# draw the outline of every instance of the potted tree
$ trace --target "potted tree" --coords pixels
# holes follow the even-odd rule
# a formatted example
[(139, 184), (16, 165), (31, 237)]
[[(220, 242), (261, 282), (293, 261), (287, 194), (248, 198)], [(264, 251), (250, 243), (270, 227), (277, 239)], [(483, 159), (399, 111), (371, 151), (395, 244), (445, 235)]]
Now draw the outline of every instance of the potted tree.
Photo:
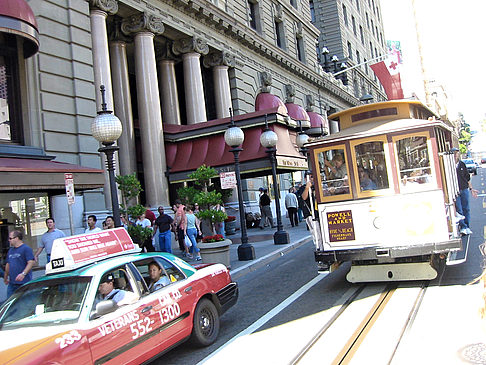
[(215, 235), (213, 224), (216, 222), (223, 222), (227, 217), (226, 213), (213, 208), (218, 204), (222, 204), (222, 193), (212, 189), (211, 178), (218, 175), (214, 168), (203, 165), (188, 176), (195, 181), (195, 187), (187, 187), (178, 189), (178, 195), (184, 202), (191, 203), (197, 203), (201, 209), (195, 214), (201, 221), (201, 228), (203, 235), (202, 242), (198, 245), (203, 263), (212, 263), (216, 262), (221, 263), (230, 268), (229, 249), (232, 242), (228, 239), (224, 239), (221, 235)]
[[(142, 190), (141, 185), (134, 172), (133, 174), (121, 175), (116, 176), (116, 181), (122, 196), (122, 202), (120, 205), (120, 210), (121, 214), (130, 219), (126, 225), (126, 229), (133, 241), (142, 247), (146, 241), (152, 239), (152, 228), (139, 226), (140, 225), (133, 224), (141, 215), (145, 213), (145, 207), (137, 203), (139, 195)], [(130, 202), (133, 204), (129, 206)]]

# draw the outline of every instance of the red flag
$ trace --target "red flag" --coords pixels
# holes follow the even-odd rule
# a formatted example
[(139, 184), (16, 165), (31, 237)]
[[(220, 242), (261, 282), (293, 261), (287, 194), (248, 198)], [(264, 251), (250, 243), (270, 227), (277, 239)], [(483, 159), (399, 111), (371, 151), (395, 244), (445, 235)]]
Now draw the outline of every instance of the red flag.
[(380, 62), (370, 65), (370, 67), (378, 78), (383, 86), (389, 100), (403, 99), (404, 97), (403, 90), (401, 84), (400, 72), (398, 70), (398, 63), (390, 59), (386, 59)]

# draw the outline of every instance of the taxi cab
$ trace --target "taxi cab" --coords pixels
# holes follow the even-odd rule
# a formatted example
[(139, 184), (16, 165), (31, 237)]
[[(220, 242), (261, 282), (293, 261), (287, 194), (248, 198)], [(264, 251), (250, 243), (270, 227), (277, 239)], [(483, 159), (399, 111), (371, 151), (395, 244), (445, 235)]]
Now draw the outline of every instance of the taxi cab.
[[(139, 364), (159, 355), (188, 339), (197, 346), (206, 346), (212, 344), (218, 336), (220, 324), (219, 317), (237, 301), (238, 288), (224, 265), (216, 264), (192, 266), (171, 254), (156, 252), (142, 254), (122, 227), (97, 233), (66, 237), (55, 240), (51, 256), (52, 260), (46, 267), (46, 275), (30, 282), (18, 289), (0, 308), (0, 358), (2, 364)], [(150, 267), (155, 267), (161, 277), (155, 291), (150, 278)], [(118, 294), (118, 300), (112, 295), (101, 296), (106, 284)]]

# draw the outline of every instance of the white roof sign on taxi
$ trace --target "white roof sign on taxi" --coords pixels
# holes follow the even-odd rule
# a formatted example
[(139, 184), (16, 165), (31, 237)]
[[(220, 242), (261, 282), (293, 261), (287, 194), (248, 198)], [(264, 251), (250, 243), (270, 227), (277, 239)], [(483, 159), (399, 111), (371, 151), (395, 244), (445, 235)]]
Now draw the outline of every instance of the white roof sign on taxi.
[(91, 233), (59, 238), (54, 241), (51, 256), (51, 260), (46, 266), (46, 274), (68, 271), (97, 261), (106, 258), (119, 255), (123, 253), (132, 253), (139, 252), (140, 248), (134, 244), (130, 237), (125, 229), (121, 227), (95, 233)]

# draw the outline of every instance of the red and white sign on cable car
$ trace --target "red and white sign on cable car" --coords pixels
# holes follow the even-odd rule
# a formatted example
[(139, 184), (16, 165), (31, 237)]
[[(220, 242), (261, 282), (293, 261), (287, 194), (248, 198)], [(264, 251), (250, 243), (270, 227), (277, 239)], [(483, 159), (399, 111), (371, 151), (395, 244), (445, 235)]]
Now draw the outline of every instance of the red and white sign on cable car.
[(66, 192), (67, 199), (69, 205), (73, 205), (75, 202), (74, 183), (73, 174), (69, 173), (65, 173), (64, 176)]

